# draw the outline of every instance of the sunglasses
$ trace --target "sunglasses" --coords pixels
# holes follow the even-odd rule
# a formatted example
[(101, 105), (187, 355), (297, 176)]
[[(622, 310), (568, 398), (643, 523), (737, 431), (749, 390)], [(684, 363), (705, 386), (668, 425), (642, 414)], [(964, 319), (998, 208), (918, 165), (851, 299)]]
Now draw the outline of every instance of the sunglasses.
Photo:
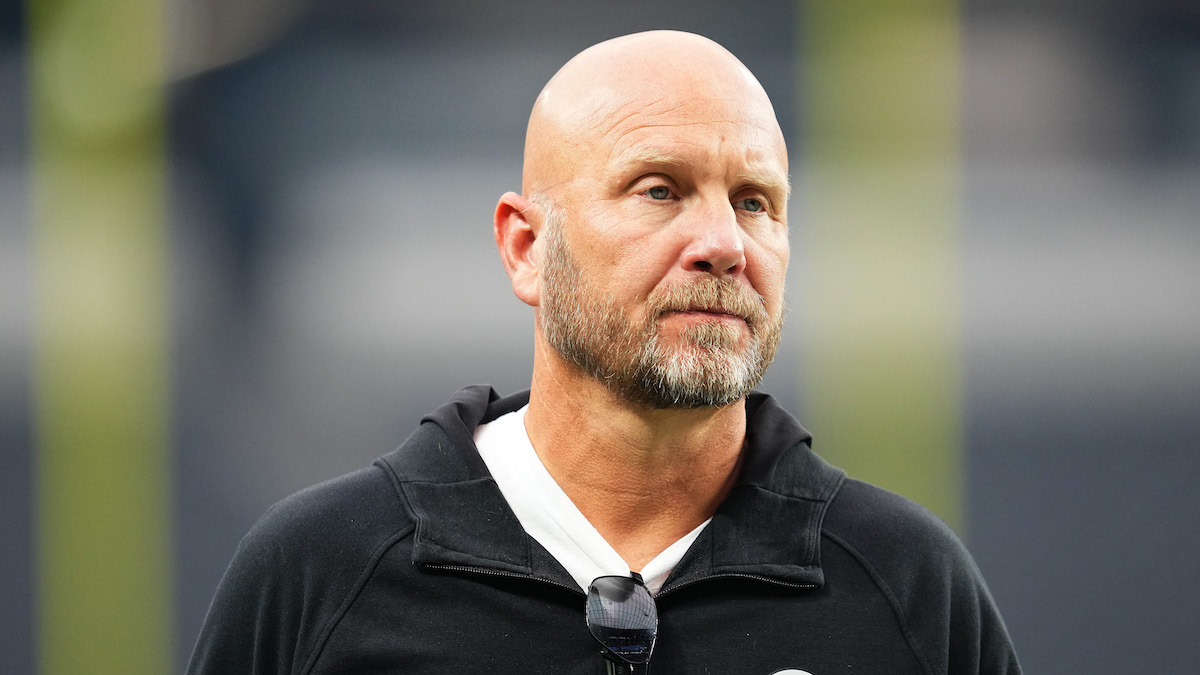
[(602, 653), (609, 662), (608, 672), (613, 675), (619, 672), (627, 672), (631, 675), (648, 675), (650, 659), (656, 639), (658, 624), (656, 604), (638, 573), (631, 573), (631, 576), (604, 576), (594, 579), (589, 588), (586, 607), (586, 620), (590, 632), (603, 648)]

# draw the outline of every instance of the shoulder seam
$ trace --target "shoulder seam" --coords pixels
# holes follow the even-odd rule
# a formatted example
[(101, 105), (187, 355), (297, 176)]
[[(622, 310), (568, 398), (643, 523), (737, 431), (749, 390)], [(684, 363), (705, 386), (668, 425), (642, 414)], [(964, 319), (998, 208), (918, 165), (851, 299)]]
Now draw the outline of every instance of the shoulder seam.
[(344, 617), (374, 574), (382, 557), (398, 542), (411, 533), (415, 526), (411, 523), (380, 544), (372, 554), (359, 577), (348, 592), (343, 602), (327, 621), (317, 640), (312, 653), (301, 670), (301, 675), (310, 674), (319, 660), (328, 641), (337, 626)]
[(829, 539), (849, 553), (864, 569), (891, 606), (895, 615), (901, 631), (911, 651), (926, 673), (934, 674), (935, 672), (926, 658), (917, 648), (916, 640), (912, 633), (902, 606), (898, 598), (879, 572), (863, 554), (845, 540), (827, 529), (822, 528), (821, 534)]

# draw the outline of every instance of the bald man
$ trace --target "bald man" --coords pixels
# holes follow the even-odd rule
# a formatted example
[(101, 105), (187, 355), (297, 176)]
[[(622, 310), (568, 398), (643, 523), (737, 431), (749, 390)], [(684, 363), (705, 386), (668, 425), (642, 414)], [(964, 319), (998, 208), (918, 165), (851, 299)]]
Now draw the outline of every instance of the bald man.
[(575, 56), (550, 80), (535, 103), (527, 131), (522, 191), (501, 196), (494, 217), (494, 237), (517, 298), (534, 308), (534, 363), (530, 391), (503, 399), (487, 387), (467, 387), (429, 416), (403, 445), (368, 468), (299, 493), (272, 508), (244, 540), (220, 587), (191, 663), (191, 673), (668, 673), (1016, 673), (1020, 671), (1002, 621), (975, 566), (953, 533), (931, 514), (907, 500), (851, 479), (812, 453), (809, 434), (768, 396), (752, 392), (774, 355), (783, 321), (787, 242), (788, 158), (769, 98), (752, 74), (723, 47), (693, 34), (658, 31), (610, 39)]

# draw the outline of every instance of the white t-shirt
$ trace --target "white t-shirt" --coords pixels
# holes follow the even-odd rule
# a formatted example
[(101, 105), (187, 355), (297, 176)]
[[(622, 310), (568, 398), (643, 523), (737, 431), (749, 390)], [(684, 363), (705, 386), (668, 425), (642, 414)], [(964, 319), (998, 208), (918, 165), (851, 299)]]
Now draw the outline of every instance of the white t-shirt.
[[(524, 425), (527, 406), (477, 428), (474, 434), (475, 443), (488, 468), (525, 531), (557, 559), (585, 592), (595, 577), (609, 575), (628, 576), (631, 571), (627, 564), (586, 518), (551, 476), (535, 452)], [(650, 593), (656, 594), (688, 548), (707, 524), (708, 520), (661, 552), (642, 569), (641, 574)]]

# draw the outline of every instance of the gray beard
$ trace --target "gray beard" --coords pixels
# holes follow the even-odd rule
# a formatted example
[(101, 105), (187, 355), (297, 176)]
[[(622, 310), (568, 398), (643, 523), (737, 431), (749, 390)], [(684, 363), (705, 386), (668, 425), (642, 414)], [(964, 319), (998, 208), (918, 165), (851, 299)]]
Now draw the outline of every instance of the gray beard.
[[(547, 214), (543, 235), (546, 239), (541, 274), (541, 324), (548, 343), (562, 356), (627, 401), (652, 409), (718, 407), (739, 401), (760, 381), (777, 350), (783, 318), (770, 319), (760, 296), (750, 298), (731, 280), (707, 275), (688, 285), (652, 295), (648, 300), (646, 318), (639, 326), (630, 322), (624, 310), (591, 289), (569, 250), (558, 213), (542, 205)], [(746, 317), (751, 334), (746, 344), (739, 348), (745, 332), (723, 323), (709, 323), (690, 327), (681, 335), (683, 346), (665, 345), (656, 323), (662, 312), (692, 306), (712, 306), (718, 304)]]

